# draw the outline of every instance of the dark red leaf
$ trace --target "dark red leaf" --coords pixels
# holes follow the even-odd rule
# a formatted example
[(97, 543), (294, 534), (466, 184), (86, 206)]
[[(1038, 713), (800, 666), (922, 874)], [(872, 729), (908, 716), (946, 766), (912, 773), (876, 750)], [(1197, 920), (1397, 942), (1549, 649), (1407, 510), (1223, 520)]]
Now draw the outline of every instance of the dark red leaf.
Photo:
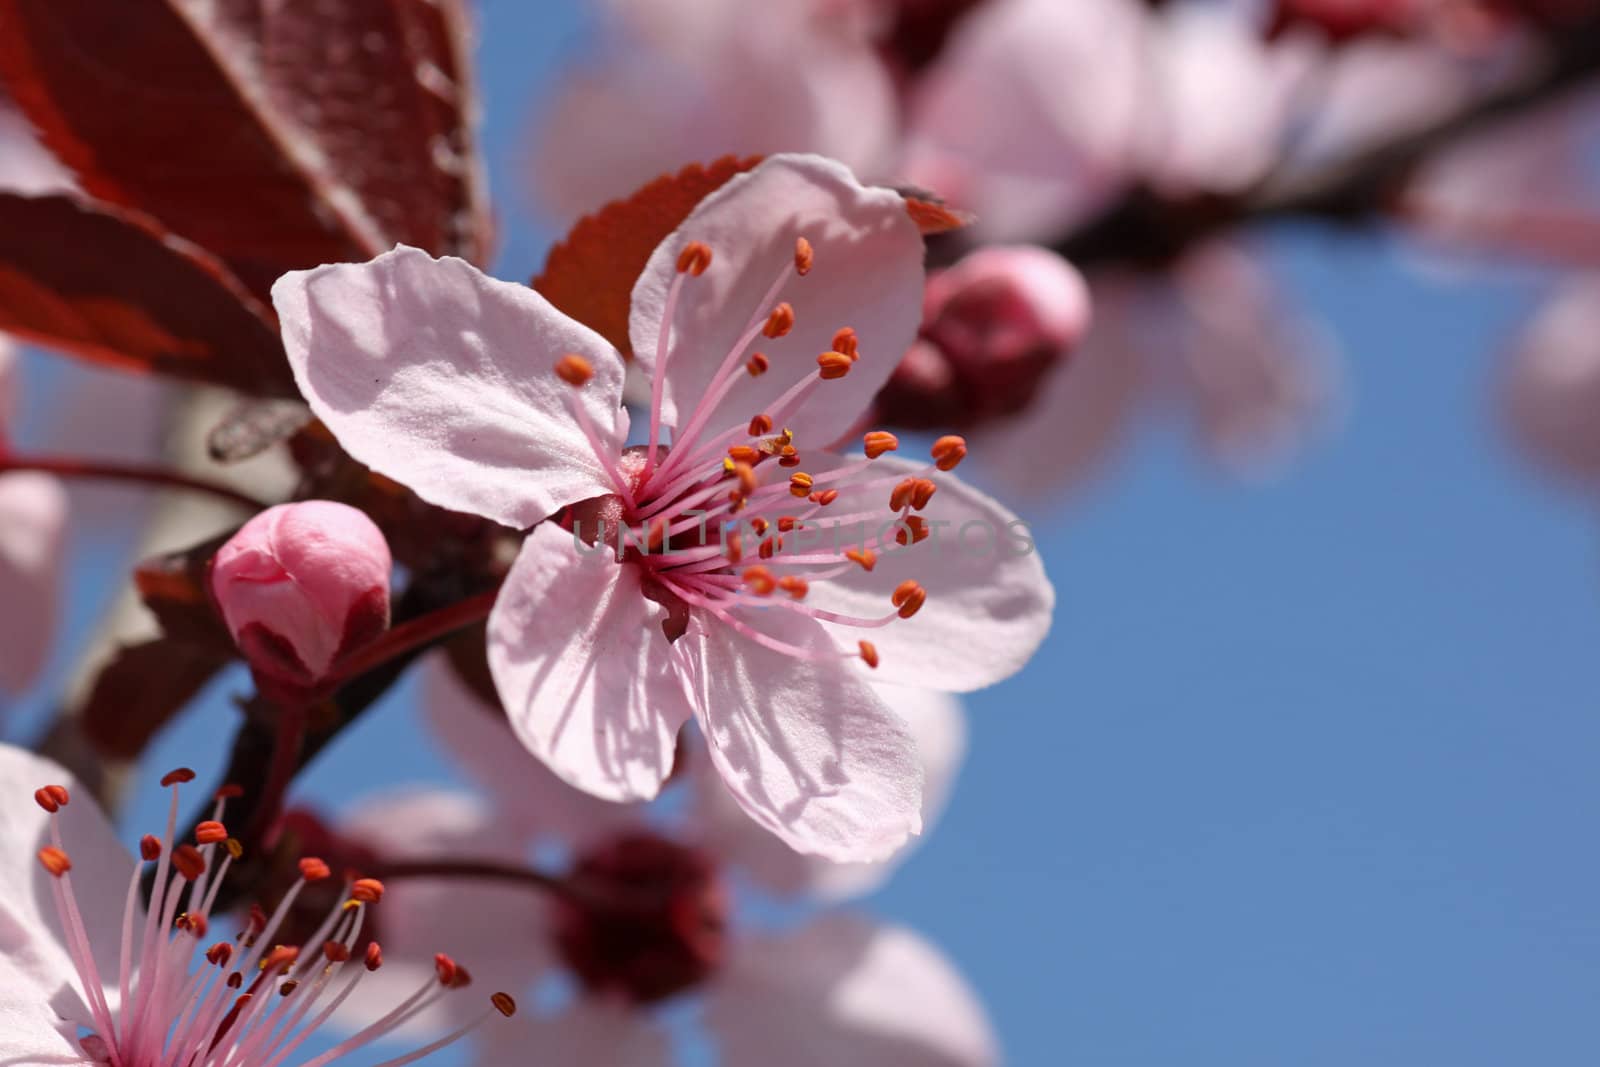
[(155, 733), (183, 709), (230, 658), (226, 652), (165, 637), (119, 648), (110, 662), (101, 669), (80, 712), (83, 732), (101, 756), (118, 759), (138, 758)]
[(97, 198), (144, 211), (222, 258), (260, 296), (284, 270), (369, 257), (403, 240), (434, 251), (481, 256), (484, 240), (482, 185), (466, 118), (471, 109), (459, 0), (233, 0), (199, 5), (163, 0), (0, 0), (0, 76), (53, 151), (77, 174), (84, 191)]
[(132, 212), (61, 195), (32, 197), (0, 192), (0, 330), (65, 349), (95, 361), (229, 386), (254, 393), (294, 395), (292, 379), (271, 314), (250, 296), (227, 270), (203, 251), (165, 231), (151, 219)]

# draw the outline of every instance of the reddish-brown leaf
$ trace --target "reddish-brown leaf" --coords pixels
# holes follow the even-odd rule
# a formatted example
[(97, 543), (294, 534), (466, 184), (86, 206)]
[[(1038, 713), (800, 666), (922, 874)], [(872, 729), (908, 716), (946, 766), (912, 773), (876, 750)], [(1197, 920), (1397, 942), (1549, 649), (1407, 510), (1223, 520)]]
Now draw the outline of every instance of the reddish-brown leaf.
[(0, 75), (45, 140), (93, 197), (146, 212), (223, 259), (260, 296), (283, 270), (369, 257), (401, 240), (435, 251), (481, 256), (484, 239), (482, 185), (467, 122), (472, 105), (463, 55), (460, 0), (229, 0), (201, 5), (168, 0), (0, 0)]
[(225, 652), (167, 637), (121, 647), (97, 675), (80, 713), (84, 734), (102, 756), (117, 759), (137, 759), (157, 731), (186, 706), (231, 657)]
[(729, 155), (706, 165), (693, 165), (654, 180), (627, 198), (611, 203), (578, 221), (563, 241), (551, 248), (544, 270), (531, 284), (561, 311), (593, 328), (631, 359), (628, 331), (629, 310), (632, 288), (656, 246), (681, 223), (700, 201), (738, 173), (753, 168), (761, 159), (756, 156), (741, 159)]
[(137, 213), (59, 195), (36, 197), (0, 193), (0, 329), (69, 351), (95, 361), (229, 386), (254, 393), (294, 395), (293, 382), (271, 314), (221, 265), (197, 247), (170, 234), (152, 220)]

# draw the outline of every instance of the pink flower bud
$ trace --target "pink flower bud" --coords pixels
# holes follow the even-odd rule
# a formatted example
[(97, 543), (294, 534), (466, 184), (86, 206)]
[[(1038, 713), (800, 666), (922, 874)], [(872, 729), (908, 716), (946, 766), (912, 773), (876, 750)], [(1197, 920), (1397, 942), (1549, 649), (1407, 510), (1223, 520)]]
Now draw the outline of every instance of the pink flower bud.
[(382, 533), (364, 513), (343, 504), (316, 500), (273, 506), (251, 519), (215, 554), (211, 576), (212, 593), (239, 648), (257, 672), (279, 682), (308, 686), (325, 678), (336, 661), (380, 635), (388, 627), (391, 554)]
[(1079, 272), (1057, 254), (1034, 246), (993, 246), (973, 252), (951, 267), (928, 276), (920, 336), (879, 398), (880, 414), (890, 423), (917, 428), (961, 428), (1023, 410), (1043, 376), (1083, 338), (1091, 320), (1088, 288)]

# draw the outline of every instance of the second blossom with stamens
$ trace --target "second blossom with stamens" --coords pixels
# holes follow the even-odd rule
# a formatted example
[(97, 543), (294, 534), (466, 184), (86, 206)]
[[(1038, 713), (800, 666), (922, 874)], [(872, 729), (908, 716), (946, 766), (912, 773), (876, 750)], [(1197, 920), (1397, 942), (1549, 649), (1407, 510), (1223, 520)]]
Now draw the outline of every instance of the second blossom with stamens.
[[(519, 739), (571, 784), (616, 801), (652, 797), (671, 768), (677, 730), (695, 716), (724, 782), (751, 816), (798, 849), (845, 861), (882, 858), (919, 830), (919, 769), (905, 728), (865, 679), (968, 690), (1005, 678), (1026, 662), (1046, 632), (1054, 595), (1016, 517), (953, 476), (966, 444), (941, 437), (923, 463), (905, 463), (895, 437), (857, 424), (915, 334), (922, 304), (922, 239), (896, 192), (860, 185), (842, 166), (811, 156), (775, 156), (708, 196), (656, 250), (632, 291), (631, 348), (651, 387), (649, 421), (632, 445), (622, 399), (623, 359), (607, 342), (524, 287), (488, 279), (463, 262), (401, 248), (371, 262), (286, 275), (273, 290), (298, 382), (313, 408), (352, 455), (441, 505), (531, 530), (489, 620), (489, 664)], [(838, 441), (859, 442), (865, 455), (835, 450)]]

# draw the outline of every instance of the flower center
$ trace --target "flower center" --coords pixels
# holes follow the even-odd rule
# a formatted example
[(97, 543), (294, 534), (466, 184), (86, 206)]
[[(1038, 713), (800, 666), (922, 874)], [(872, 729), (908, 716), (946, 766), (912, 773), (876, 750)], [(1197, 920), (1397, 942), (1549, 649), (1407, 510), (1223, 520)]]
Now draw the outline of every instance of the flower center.
[(576, 395), (594, 375), (584, 357), (569, 353), (556, 362), (555, 372), (575, 390), (568, 403), (616, 489), (615, 494), (577, 506), (569, 517), (614, 544), (618, 560), (645, 569), (645, 595), (669, 607), (668, 638), (681, 635), (687, 611), (701, 611), (765, 647), (808, 660), (859, 658), (874, 668), (880, 662), (875, 645), (863, 638), (854, 650), (830, 652), (798, 647), (763, 632), (746, 608), (758, 607), (798, 613), (824, 622), (869, 630), (913, 616), (927, 596), (919, 582), (906, 580), (890, 596), (892, 610), (879, 618), (845, 615), (804, 604), (814, 584), (873, 567), (880, 556), (926, 539), (931, 531), (921, 514), (939, 488), (933, 476), (953, 469), (967, 453), (962, 437), (944, 436), (934, 443), (931, 463), (921, 470), (878, 473), (872, 462), (900, 446), (895, 435), (879, 430), (864, 434), (865, 459), (841, 462), (820, 442), (801, 442), (785, 425), (823, 383), (845, 378), (859, 357), (859, 338), (849, 326), (839, 328), (815, 366), (777, 399), (727, 424), (723, 403), (743, 381), (763, 376), (772, 360), (752, 347), (762, 338), (778, 339), (793, 331), (796, 319), (793, 305), (778, 300), (786, 283), (813, 270), (815, 252), (802, 236), (697, 403), (672, 431), (671, 449), (664, 444), (663, 402), (673, 318), (685, 286), (711, 266), (712, 249), (698, 241), (684, 247), (666, 297), (656, 358), (648, 445), (613, 454), (606, 449)]
[[(383, 897), (383, 883), (370, 878), (350, 878), (314, 933), (298, 946), (276, 941), (303, 890), (332, 876), (327, 863), (309, 856), (298, 861), (299, 875), (270, 915), (255, 907), (238, 936), (201, 947), (211, 926), (212, 910), (230, 866), (244, 851), (221, 822), (227, 800), (239, 792), (226, 787), (218, 793), (211, 819), (196, 826), (194, 843), (174, 844), (181, 784), (194, 780), (194, 772), (179, 768), (161, 779), (172, 792), (165, 837), (145, 836), (127, 889), (116, 986), (104, 982), (71, 884), (71, 864), (56, 815), (71, 800), (66, 787), (48, 784), (35, 792), (35, 800), (50, 816), (50, 844), (40, 849), (38, 859), (50, 876), (56, 905), (91, 1014), (92, 1032), (79, 1039), (86, 1056), (114, 1067), (280, 1067), (321, 1028), (366, 975), (382, 966), (382, 948), (373, 940), (357, 958), (355, 953), (368, 907)], [(441, 954), (428, 981), (384, 1016), (322, 1054), (300, 1062), (298, 1067), (323, 1067), (380, 1038), (471, 981), (465, 969)], [(480, 1017), (436, 1041), (377, 1067), (401, 1067), (461, 1038), (495, 1013), (510, 1017), (516, 1006), (508, 994), (496, 992)], [(155, 864), (150, 902), (142, 922), (137, 919), (140, 886), (150, 863)]]

